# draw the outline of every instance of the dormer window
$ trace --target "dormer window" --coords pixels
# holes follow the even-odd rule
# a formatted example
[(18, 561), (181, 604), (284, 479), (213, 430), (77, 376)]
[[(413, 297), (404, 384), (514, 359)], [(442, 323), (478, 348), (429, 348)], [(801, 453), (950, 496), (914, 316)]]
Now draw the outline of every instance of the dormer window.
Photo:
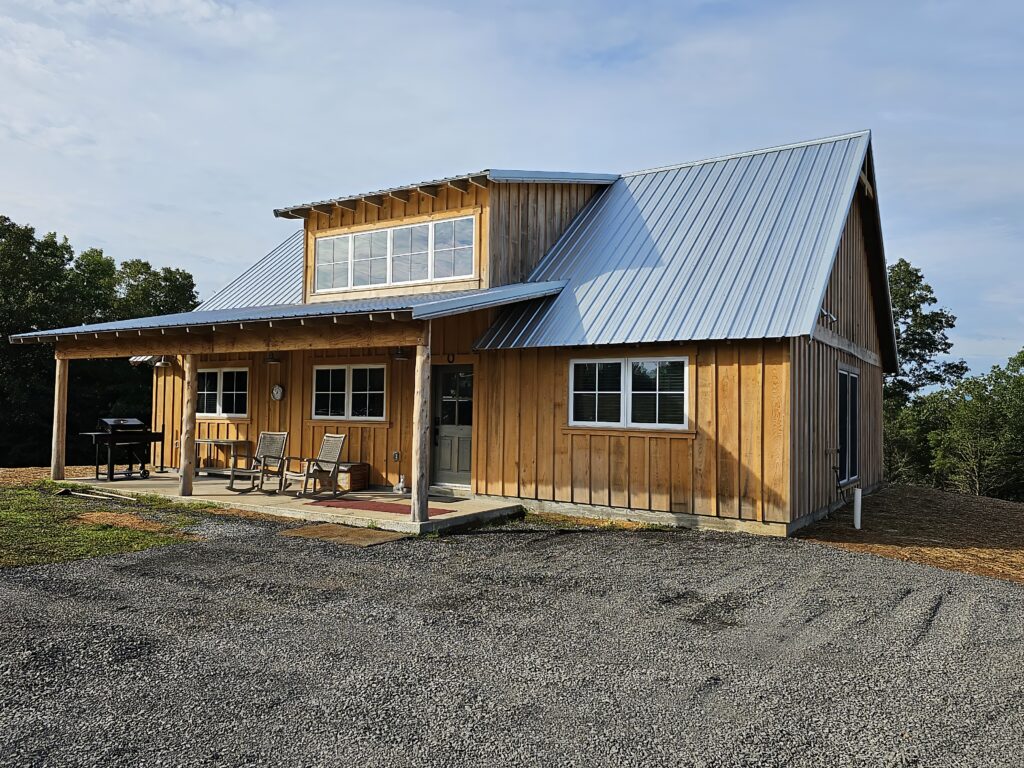
[(315, 242), (314, 292), (319, 293), (340, 290), (470, 278), (474, 276), (475, 266), (474, 249), (475, 245), (474, 216), (467, 216), (417, 224), (376, 229), (352, 234), (318, 237)]

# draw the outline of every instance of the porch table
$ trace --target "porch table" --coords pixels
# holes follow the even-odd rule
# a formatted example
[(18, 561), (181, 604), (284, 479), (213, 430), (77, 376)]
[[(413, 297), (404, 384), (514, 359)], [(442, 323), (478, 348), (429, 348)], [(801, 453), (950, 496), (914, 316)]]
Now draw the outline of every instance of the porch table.
[(207, 476), (214, 474), (227, 474), (229, 470), (228, 467), (223, 468), (219, 467), (201, 467), (199, 459), (199, 450), (201, 445), (205, 445), (219, 447), (225, 447), (230, 450), (229, 467), (234, 466), (239, 453), (239, 447), (249, 445), (249, 440), (243, 440), (224, 439), (214, 438), (196, 438), (195, 443), (196, 448), (195, 473), (198, 476), (204, 470)]

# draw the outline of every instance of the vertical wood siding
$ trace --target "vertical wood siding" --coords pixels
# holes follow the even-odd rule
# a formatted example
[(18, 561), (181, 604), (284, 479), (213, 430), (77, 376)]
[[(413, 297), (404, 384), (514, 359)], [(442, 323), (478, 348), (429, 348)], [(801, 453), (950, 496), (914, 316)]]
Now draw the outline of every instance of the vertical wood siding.
[[(870, 487), (882, 482), (882, 369), (874, 363), (805, 336), (792, 340), (793, 460), (792, 470), (793, 512), (796, 519), (833, 505), (839, 498), (834, 469), (838, 462), (838, 372), (841, 365), (859, 372), (859, 486)], [(819, 323), (868, 353), (865, 357), (878, 356), (880, 343), (868, 266), (868, 252), (864, 235), (863, 197), (857, 194), (851, 207), (822, 306), (836, 318), (834, 323), (821, 315)]]
[(604, 187), (598, 185), (576, 184), (533, 184), (497, 183), (490, 186), (490, 250), (491, 262), (490, 285), (494, 286), (524, 281), (590, 199)]
[(794, 520), (832, 505), (839, 499), (834, 468), (838, 462), (838, 372), (841, 366), (855, 370), (859, 375), (859, 442), (858, 449), (859, 485), (866, 489), (882, 482), (882, 389), (883, 377), (881, 369), (845, 352), (806, 337), (792, 340), (793, 420), (793, 454), (792, 479)]
[(789, 445), (789, 345), (785, 342), (739, 342), (687, 346), (646, 346), (642, 348), (587, 350), (586, 357), (642, 355), (689, 355), (691, 364), (690, 431), (570, 428), (568, 424), (568, 365), (575, 354), (572, 350), (546, 349), (481, 353), (478, 364), (476, 416), (474, 438), (478, 447), (472, 483), (476, 493), (776, 522), (789, 522)]
[[(199, 368), (244, 367), (250, 371), (248, 418), (200, 418), (197, 422), (196, 438), (247, 439), (253, 448), (260, 431), (289, 431), (288, 454), (314, 456), (325, 433), (346, 433), (344, 456), (346, 461), (365, 461), (371, 465), (371, 484), (394, 484), (402, 473), (411, 478), (410, 456), (412, 433), (413, 360), (395, 361), (389, 349), (354, 349), (350, 350), (315, 350), (279, 354), (280, 365), (267, 366), (264, 355), (202, 355)], [(312, 419), (312, 372), (315, 365), (379, 363), (387, 364), (386, 420), (381, 422)], [(172, 368), (154, 369), (154, 389), (152, 423), (165, 431), (163, 446), (166, 465), (177, 466), (181, 426), (182, 372), (180, 357)], [(434, 321), (431, 352), (437, 364), (446, 363), (449, 355), (459, 362), (474, 362), (471, 346), (491, 322), (491, 312), (487, 311)], [(201, 446), (199, 466), (226, 467), (228, 450)], [(277, 402), (270, 399), (270, 388), (279, 383), (285, 387), (284, 400)], [(397, 450), (400, 459), (392, 458)]]
[(865, 243), (862, 194), (857, 194), (854, 198), (846, 223), (822, 305), (825, 310), (836, 317), (835, 323), (831, 323), (824, 315), (819, 315), (818, 323), (857, 345), (876, 354), (881, 351), (868, 265), (868, 251)]

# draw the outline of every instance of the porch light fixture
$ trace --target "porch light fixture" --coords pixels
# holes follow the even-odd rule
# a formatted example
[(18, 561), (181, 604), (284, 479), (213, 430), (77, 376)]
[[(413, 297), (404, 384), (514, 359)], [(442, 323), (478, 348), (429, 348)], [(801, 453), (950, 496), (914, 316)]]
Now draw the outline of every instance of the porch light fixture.
[(269, 352), (266, 357), (265, 362), (268, 365), (280, 365), (281, 361), (274, 352)]
[(409, 359), (408, 354), (405, 347), (399, 347), (395, 348), (392, 354), (393, 359), (397, 361), (404, 361)]
[(153, 364), (155, 368), (166, 368), (171, 367), (171, 363), (167, 360), (165, 355), (164, 357), (163, 355)]

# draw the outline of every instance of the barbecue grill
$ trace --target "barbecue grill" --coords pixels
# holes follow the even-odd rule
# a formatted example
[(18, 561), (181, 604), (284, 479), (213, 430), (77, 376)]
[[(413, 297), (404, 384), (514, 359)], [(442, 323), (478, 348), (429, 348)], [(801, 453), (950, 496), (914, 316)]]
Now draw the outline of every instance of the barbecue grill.
[[(135, 474), (134, 465), (138, 464), (138, 476), (143, 479), (150, 477), (146, 466), (150, 461), (151, 446), (155, 443), (161, 443), (160, 471), (164, 471), (163, 460), (163, 431), (152, 431), (138, 418), (124, 418), (108, 417), (99, 419), (95, 431), (80, 434), (91, 438), (95, 447), (95, 478), (100, 480), (100, 448), (106, 446), (106, 479), (113, 482), (116, 474), (129, 479)], [(119, 448), (127, 457), (127, 470), (115, 471), (115, 456)]]

